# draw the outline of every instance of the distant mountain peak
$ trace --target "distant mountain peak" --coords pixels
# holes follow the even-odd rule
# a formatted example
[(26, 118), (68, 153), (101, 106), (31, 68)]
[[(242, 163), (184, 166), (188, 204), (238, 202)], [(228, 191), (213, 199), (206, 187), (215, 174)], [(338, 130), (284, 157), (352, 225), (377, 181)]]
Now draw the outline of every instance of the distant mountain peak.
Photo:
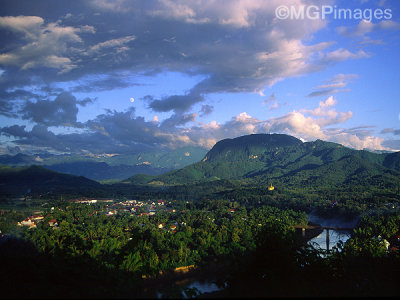
[[(378, 154), (365, 151), (352, 149), (336, 143), (319, 140), (308, 142), (304, 142), (292, 136), (283, 134), (253, 134), (230, 139), (225, 139), (218, 142), (213, 147), (204, 157), (202, 161), (168, 173), (155, 177), (151, 180), (167, 185), (182, 184), (220, 180), (243, 180), (247, 182), (269, 183), (271, 180), (304, 186), (316, 184), (323, 184), (332, 185), (367, 180), (372, 176), (380, 176), (389, 182), (393, 181), (392, 175), (397, 176), (400, 169), (400, 153), (386, 154)], [(146, 181), (141, 179), (140, 184)], [(132, 183), (137, 179), (132, 178)]]
[(283, 134), (252, 134), (230, 139), (225, 139), (218, 142), (213, 147), (206, 155), (202, 161), (213, 161), (217, 159), (240, 160), (251, 157), (255, 157), (267, 149), (276, 149), (284, 147), (303, 145), (302, 141), (292, 136)]

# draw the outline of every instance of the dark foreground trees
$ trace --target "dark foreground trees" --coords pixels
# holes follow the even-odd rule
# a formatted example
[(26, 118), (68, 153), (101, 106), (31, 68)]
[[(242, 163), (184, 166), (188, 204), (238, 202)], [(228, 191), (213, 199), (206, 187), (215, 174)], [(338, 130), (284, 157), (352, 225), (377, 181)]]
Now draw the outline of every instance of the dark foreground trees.
[[(132, 217), (128, 215), (109, 217), (99, 212), (102, 208), (83, 205), (72, 205), (66, 210), (56, 210), (34, 229), (25, 232), (25, 240), (2, 239), (0, 244), (1, 286), (3, 298), (45, 298), (50, 297), (117, 298), (143, 296), (143, 276), (156, 278), (161, 271), (165, 272), (178, 267), (193, 265), (205, 269), (211, 265), (219, 267), (219, 272), (215, 272), (215, 280), (226, 289), (217, 295), (229, 297), (323, 296), (399, 296), (396, 277), (400, 270), (400, 258), (398, 250), (388, 251), (384, 244), (385, 239), (395, 245), (400, 226), (399, 215), (373, 216), (362, 219), (359, 227), (345, 245), (340, 245), (327, 256), (320, 250), (307, 245), (295, 231), (293, 225), (308, 223), (304, 213), (262, 206), (257, 208), (245, 207), (225, 201), (214, 201), (204, 201), (191, 209), (172, 213), (160, 213), (153, 217)], [(59, 223), (58, 229), (50, 227), (47, 220), (55, 217)]]

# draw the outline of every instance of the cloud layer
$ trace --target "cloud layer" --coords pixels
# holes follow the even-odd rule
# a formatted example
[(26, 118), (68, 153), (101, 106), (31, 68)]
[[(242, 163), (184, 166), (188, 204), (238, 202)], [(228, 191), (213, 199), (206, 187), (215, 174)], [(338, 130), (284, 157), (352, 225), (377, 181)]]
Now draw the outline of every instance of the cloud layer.
[[(51, 21), (40, 16), (0, 16), (0, 34), (11, 42), (0, 50), (0, 64), (8, 78), (0, 82), (0, 86), (5, 91), (16, 87), (79, 79), (92, 74), (108, 74), (124, 70), (136, 74), (152, 74), (166, 70), (201, 75), (205, 78), (184, 95), (170, 95), (161, 99), (154, 99), (149, 106), (156, 111), (188, 110), (196, 103), (203, 101), (205, 94), (223, 92), (253, 92), (262, 93), (265, 87), (285, 78), (316, 71), (343, 60), (361, 58), (367, 55), (361, 50), (354, 53), (344, 48), (332, 49), (332, 41), (313, 44), (302, 42), (326, 25), (323, 20), (304, 20), (282, 21), (275, 17), (275, 9), (282, 1), (233, 0), (229, 1), (159, 1), (101, 1), (83, 2), (70, 7), (70, 13)], [(288, 1), (289, 5), (303, 5), (301, 0)], [(115, 87), (121, 86), (118, 80), (114, 80)], [(74, 89), (83, 92), (85, 86)], [(31, 77), (33, 71), (37, 78)]]
[[(195, 113), (186, 115), (174, 114), (163, 122), (154, 121), (145, 121), (143, 117), (135, 116), (135, 109), (132, 108), (124, 112), (110, 111), (81, 125), (86, 129), (83, 133), (63, 134), (54, 134), (43, 125), (36, 125), (29, 131), (23, 126), (15, 125), (1, 128), (0, 133), (16, 139), (15, 143), (21, 145), (29, 144), (61, 151), (87, 153), (85, 152), (100, 153), (130, 153), (145, 149), (165, 147), (174, 148), (190, 145), (210, 148), (218, 141), (225, 138), (232, 138), (243, 135), (258, 133), (286, 133), (307, 140), (321, 139), (334, 141), (353, 148), (360, 149), (368, 148), (373, 149), (387, 149), (382, 145), (383, 139), (371, 136), (370, 131), (363, 128), (355, 128), (347, 130), (330, 127), (334, 125), (342, 124), (352, 117), (352, 112), (336, 112), (334, 107), (338, 101), (331, 96), (324, 101), (320, 102), (318, 107), (309, 110), (293, 111), (281, 117), (262, 120), (253, 117), (244, 111), (221, 125), (215, 121), (203, 124), (195, 123), (191, 126), (186, 126), (197, 119)], [(69, 98), (71, 102), (76, 103), (73, 99)], [(57, 115), (54, 120), (60, 120)]]
[[(60, 6), (51, 1), (42, 0), (39, 5), (32, 1), (17, 2), (5, 0), (0, 18), (0, 40), (8, 42), (0, 46), (0, 115), (6, 118), (13, 118), (30, 125), (11, 125), (0, 128), (1, 134), (19, 145), (28, 145), (69, 152), (128, 152), (155, 147), (177, 147), (185, 145), (197, 145), (209, 148), (219, 139), (252, 133), (269, 132), (283, 132), (310, 140), (318, 138), (336, 141), (357, 148), (382, 148), (382, 140), (360, 131), (356, 132), (332, 128), (353, 118), (353, 111), (337, 112), (335, 108), (337, 101), (332, 96), (320, 102), (318, 107), (290, 111), (279, 117), (256, 119), (244, 111), (222, 124), (215, 121), (203, 123), (197, 119), (212, 115), (216, 108), (206, 101), (211, 93), (256, 93), (263, 95), (265, 89), (285, 79), (317, 72), (348, 60), (364, 59), (372, 56), (367, 51), (339, 46), (331, 39), (315, 42), (314, 35), (327, 26), (326, 19), (280, 20), (275, 16), (275, 9), (280, 5), (299, 6), (313, 3), (307, 0), (230, 0), (210, 1), (158, 0), (138, 1), (116, 0), (71, 1)], [(80, 97), (84, 93), (102, 92), (136, 86), (135, 76), (147, 77), (149, 83), (156, 74), (173, 72), (202, 78), (182, 94), (148, 95), (143, 98), (149, 112), (169, 115), (160, 121), (157, 115), (149, 122), (133, 108), (123, 111), (116, 111), (107, 107), (95, 117), (85, 122), (78, 122), (78, 114), (81, 108), (95, 102), (94, 98)], [(357, 78), (357, 74), (338, 74), (314, 88), (308, 97), (327, 96), (348, 91), (348, 83)], [(382, 30), (397, 30), (398, 24), (390, 21), (373, 24), (361, 22), (354, 28), (341, 27), (337, 30), (342, 36), (358, 37)], [(262, 104), (268, 104), (270, 112), (280, 106), (273, 92)], [(52, 127), (59, 127), (59, 132), (68, 127), (75, 129), (74, 133), (55, 133)], [(317, 5), (330, 4), (331, 0), (322, 0)], [(45, 12), (39, 7), (49, 7)]]

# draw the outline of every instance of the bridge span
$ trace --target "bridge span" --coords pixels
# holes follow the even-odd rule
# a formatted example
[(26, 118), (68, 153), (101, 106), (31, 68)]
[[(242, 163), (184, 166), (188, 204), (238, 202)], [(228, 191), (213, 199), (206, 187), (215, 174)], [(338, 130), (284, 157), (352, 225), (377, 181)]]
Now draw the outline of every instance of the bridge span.
[(329, 230), (344, 231), (353, 231), (354, 228), (342, 227), (329, 226), (315, 225), (295, 225), (294, 228), (301, 229), (302, 231), (302, 235), (304, 238), (305, 234), (306, 229), (307, 230), (318, 229), (325, 230), (326, 232), (326, 248), (328, 252), (330, 251), (329, 246), (330, 242), (329, 241)]

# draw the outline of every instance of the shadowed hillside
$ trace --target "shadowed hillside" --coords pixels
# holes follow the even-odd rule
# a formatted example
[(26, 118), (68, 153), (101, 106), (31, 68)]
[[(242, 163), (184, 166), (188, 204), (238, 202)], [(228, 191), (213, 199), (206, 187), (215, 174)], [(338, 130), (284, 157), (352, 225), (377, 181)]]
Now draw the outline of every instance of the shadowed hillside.
[(58, 173), (39, 166), (23, 167), (17, 167), (13, 168), (6, 166), (2, 166), (0, 169), (0, 195), (4, 197), (8, 195), (41, 194), (47, 193), (50, 194), (68, 194), (91, 195), (100, 195), (103, 191), (103, 186), (96, 182), (80, 176), (81, 177), (66, 174)]

